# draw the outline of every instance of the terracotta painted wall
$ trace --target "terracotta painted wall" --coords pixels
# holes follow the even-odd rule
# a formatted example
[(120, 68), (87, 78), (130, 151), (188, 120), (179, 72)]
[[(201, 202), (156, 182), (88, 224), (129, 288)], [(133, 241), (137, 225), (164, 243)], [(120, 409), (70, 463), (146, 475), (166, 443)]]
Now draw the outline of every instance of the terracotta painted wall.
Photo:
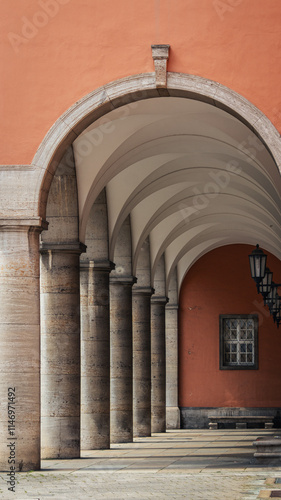
[[(186, 276), (181, 288), (179, 316), (179, 407), (281, 407), (281, 328), (277, 329), (268, 311), (263, 305), (262, 297), (257, 292), (255, 284), (250, 275), (248, 255), (254, 248), (247, 245), (231, 245), (216, 249), (207, 254), (196, 262)], [(259, 370), (219, 370), (219, 314), (248, 314), (259, 313)], [(281, 282), (281, 262), (268, 252), (268, 266), (273, 272), (273, 280)]]
[(244, 96), (264, 112), (281, 132), (280, 59), (281, 33), (280, 28), (281, 0), (178, 0), (174, 2), (169, 0), (68, 0), (25, 0), (21, 1), (2, 1), (0, 7), (0, 65), (1, 69), (0, 90), (0, 129), (1, 141), (0, 164), (29, 164), (46, 133), (60, 115), (83, 96), (104, 84), (126, 76), (154, 71), (150, 45), (156, 43), (168, 43), (172, 46), (168, 71), (193, 74), (217, 81)]

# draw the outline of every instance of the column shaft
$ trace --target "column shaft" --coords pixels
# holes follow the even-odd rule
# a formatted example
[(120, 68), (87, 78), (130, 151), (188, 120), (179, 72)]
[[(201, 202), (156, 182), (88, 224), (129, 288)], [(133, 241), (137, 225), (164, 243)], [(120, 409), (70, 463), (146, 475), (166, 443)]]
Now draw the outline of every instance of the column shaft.
[(1, 407), (0, 430), (0, 471), (11, 471), (11, 466), (15, 466), (16, 471), (24, 471), (40, 469), (40, 317), (39, 294), (39, 239), (40, 227), (20, 226), (14, 227), (0, 226), (0, 395)]
[(79, 245), (75, 245), (73, 249), (59, 246), (47, 249), (43, 247), (41, 259), (41, 334), (42, 372), (41, 378), (42, 396), (42, 458), (71, 458), (80, 456), (80, 302), (79, 279), (79, 256), (81, 252)]
[(91, 262), (81, 264), (81, 363), (81, 449), (102, 449), (110, 447), (110, 332), (109, 309), (109, 274), (113, 267), (111, 262)]
[(141, 436), (151, 436), (151, 343), (150, 328), (151, 314), (150, 301), (152, 293), (152, 288), (142, 288), (138, 287), (133, 289), (133, 380), (133, 429), (134, 437)]
[(167, 302), (167, 298), (154, 296), (151, 300), (151, 380), (152, 386), (151, 395), (152, 417), (152, 432), (166, 432), (166, 361), (165, 338), (165, 306)]
[(178, 404), (178, 304), (168, 304), (166, 307), (166, 425), (168, 429), (175, 429), (180, 428), (180, 414)]
[(111, 344), (110, 348), (111, 354), (111, 375), (110, 398), (111, 402), (110, 427), (110, 437), (111, 443), (117, 443), (133, 441), (132, 383), (132, 291), (133, 279), (121, 278), (110, 278), (110, 299), (111, 319), (110, 334)]

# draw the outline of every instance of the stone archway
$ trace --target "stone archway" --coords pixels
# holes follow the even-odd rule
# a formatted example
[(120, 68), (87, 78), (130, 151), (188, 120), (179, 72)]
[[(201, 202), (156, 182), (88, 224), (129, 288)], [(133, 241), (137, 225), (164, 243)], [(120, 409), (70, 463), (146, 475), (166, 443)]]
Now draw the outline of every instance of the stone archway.
[[(61, 116), (47, 134), (34, 157), (31, 167), (21, 169), (19, 187), (16, 197), (12, 197), (1, 221), (1, 231), (3, 254), (2, 265), (4, 279), (0, 292), (1, 314), (3, 331), (9, 331), (9, 336), (5, 338), (5, 344), (0, 350), (4, 367), (1, 400), (6, 398), (6, 386), (12, 387), (18, 383), (21, 366), (27, 367), (22, 378), (23, 385), (32, 383), (34, 390), (30, 399), (23, 388), (19, 394), (20, 408), (18, 418), (19, 427), (25, 428), (18, 443), (18, 456), (23, 470), (39, 468), (40, 450), (39, 440), (40, 408), (39, 382), (40, 376), (38, 360), (39, 356), (39, 238), (38, 233), (42, 228), (42, 221), (46, 216), (46, 209), (49, 190), (57, 168), (68, 146), (93, 122), (113, 110), (133, 104), (138, 101), (154, 98), (158, 99), (163, 96), (163, 89), (156, 88), (154, 72), (126, 78), (109, 84), (95, 91), (82, 99)], [(166, 98), (172, 97), (194, 99), (226, 111), (248, 127), (263, 144), (272, 157), (280, 173), (281, 167), (281, 143), (279, 134), (268, 119), (254, 106), (242, 97), (218, 83), (189, 75), (168, 73), (167, 78), (167, 87), (164, 94)], [(16, 210), (29, 188), (32, 201), (19, 217)], [(4, 471), (7, 466), (7, 452), (5, 440), (1, 438), (0, 453), (0, 466)], [(10, 190), (14, 173), (2, 171), (3, 186)], [(19, 308), (16, 316), (17, 324), (15, 329), (15, 316), (12, 312), (12, 307), (17, 304), (19, 289), (24, 309)], [(18, 334), (19, 327), (28, 332), (23, 349)], [(84, 242), (87, 216), (80, 225), (80, 241)], [(30, 310), (24, 296), (26, 289), (33, 306)], [(99, 192), (104, 187), (101, 183), (91, 187)], [(6, 435), (6, 425), (4, 421), (1, 431), (2, 438)], [(171, 257), (170, 274), (174, 272), (174, 262)], [(27, 416), (32, 415), (32, 426), (27, 424)], [(203, 251), (201, 243), (197, 243), (198, 251)], [(184, 267), (181, 272), (181, 279), (185, 271)], [(33, 325), (28, 330), (26, 325)], [(183, 268), (185, 262), (181, 260)]]
[[(155, 73), (149, 73), (129, 77), (108, 84), (94, 91), (77, 102), (58, 119), (46, 135), (33, 158), (32, 165), (37, 171), (38, 180), (37, 191), (38, 208), (41, 218), (45, 216), (47, 194), (55, 171), (63, 154), (68, 146), (94, 121), (111, 111), (125, 105), (145, 99), (163, 97), (163, 90), (155, 88)], [(249, 127), (261, 140), (272, 156), (281, 173), (281, 141), (279, 133), (267, 117), (249, 101), (232, 90), (216, 82), (192, 75), (175, 73), (167, 73), (167, 88), (164, 96), (188, 98), (202, 101), (222, 109), (234, 116)]]

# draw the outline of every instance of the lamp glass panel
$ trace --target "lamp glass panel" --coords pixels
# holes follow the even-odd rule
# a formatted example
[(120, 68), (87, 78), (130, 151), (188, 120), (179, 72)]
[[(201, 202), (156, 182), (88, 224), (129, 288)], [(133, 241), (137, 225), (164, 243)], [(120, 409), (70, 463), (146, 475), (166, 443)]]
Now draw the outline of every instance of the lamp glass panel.
[(261, 256), (261, 261), (260, 272), (260, 276), (263, 277), (264, 277), (265, 273), (266, 263), (267, 257), (265, 254)]
[(251, 277), (253, 278), (255, 277), (255, 273), (254, 258), (253, 256), (249, 256), (250, 268), (251, 273)]
[(259, 256), (256, 256), (255, 259), (255, 275), (256, 277), (260, 277), (261, 273), (261, 264), (260, 260), (261, 260)]

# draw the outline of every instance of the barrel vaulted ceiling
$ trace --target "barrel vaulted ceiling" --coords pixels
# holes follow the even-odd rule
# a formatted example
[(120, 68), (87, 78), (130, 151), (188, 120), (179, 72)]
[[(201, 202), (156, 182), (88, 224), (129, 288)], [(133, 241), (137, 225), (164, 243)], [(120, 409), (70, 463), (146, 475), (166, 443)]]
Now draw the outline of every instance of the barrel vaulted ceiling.
[(280, 174), (268, 150), (253, 132), (239, 120), (225, 111), (204, 102), (182, 98), (163, 97), (139, 101), (116, 109), (90, 125), (73, 143), (77, 174), (81, 238), (84, 241), (88, 217), (93, 203), (102, 189), (106, 188), (108, 208), (110, 259), (114, 261), (114, 250), (118, 233), (127, 215), (131, 216), (133, 268), (135, 273), (139, 252), (148, 235), (150, 242), (152, 279), (161, 255), (165, 255), (167, 286), (172, 273), (177, 268), (179, 287), (187, 271), (199, 257), (216, 247), (233, 243), (259, 244), (281, 259), (281, 179)]

